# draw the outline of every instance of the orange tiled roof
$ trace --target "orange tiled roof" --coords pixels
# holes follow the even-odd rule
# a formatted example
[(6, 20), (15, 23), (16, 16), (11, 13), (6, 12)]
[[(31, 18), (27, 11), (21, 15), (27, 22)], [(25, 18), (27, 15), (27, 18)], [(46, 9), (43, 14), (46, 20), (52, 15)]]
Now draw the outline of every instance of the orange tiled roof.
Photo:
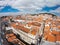
[(13, 27), (17, 29), (21, 30), (27, 33), (29, 33), (30, 30), (29, 29), (24, 27), (24, 26), (20, 24), (16, 25), (16, 23), (12, 24)]
[(15, 38), (16, 40), (16, 36), (12, 33), (13, 34), (6, 34), (6, 37), (9, 37), (6, 39), (10, 42), (12, 42)]
[(31, 25), (40, 27), (42, 25), (40, 23), (34, 22), (29, 22), (28, 25)]
[(36, 35), (36, 34), (39, 29), (38, 27), (32, 27), (31, 35), (32, 33), (32, 35)]

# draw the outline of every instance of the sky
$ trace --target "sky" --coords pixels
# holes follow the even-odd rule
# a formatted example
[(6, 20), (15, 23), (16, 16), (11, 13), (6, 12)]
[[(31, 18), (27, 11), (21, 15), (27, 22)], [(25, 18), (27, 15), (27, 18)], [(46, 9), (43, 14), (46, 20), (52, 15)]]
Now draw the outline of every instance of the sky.
[(56, 15), (60, 16), (60, 0), (0, 0), (0, 15), (3, 14), (21, 14), (21, 13), (25, 14), (29, 13), (27, 14), (32, 14), (45, 13), (52, 13)]

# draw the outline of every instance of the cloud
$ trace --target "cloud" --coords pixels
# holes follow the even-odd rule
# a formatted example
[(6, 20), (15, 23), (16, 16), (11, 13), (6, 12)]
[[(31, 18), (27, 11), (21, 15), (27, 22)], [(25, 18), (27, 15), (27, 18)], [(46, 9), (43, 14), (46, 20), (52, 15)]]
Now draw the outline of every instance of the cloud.
[(0, 10), (4, 8), (5, 7), (0, 7)]
[(48, 7), (53, 6), (60, 5), (59, 2), (60, 4), (60, 0), (46, 0), (47, 6), (50, 6)]
[(52, 13), (58, 16), (60, 16), (60, 7), (54, 10), (50, 10), (49, 13)]
[(51, 10), (50, 12), (60, 13), (60, 7), (55, 10)]
[(53, 10), (53, 12), (57, 12), (60, 13), (60, 7), (55, 10)]
[(6, 16), (13, 15), (11, 16), (15, 15), (13, 16), (17, 15), (20, 15), (24, 13), (16, 12), (17, 13), (10, 12), (6, 12), (8, 13), (0, 13), (0, 16)]
[(15, 8), (20, 9), (28, 8), (28, 9), (32, 8), (33, 9), (41, 8), (45, 6), (49, 6), (49, 7), (53, 6), (58, 5), (60, 4), (60, 0), (32, 0), (34, 1), (30, 0), (6, 0), (4, 1), (0, 1), (0, 5), (6, 5), (6, 4), (10, 5)]
[[(15, 8), (19, 10), (24, 13), (24, 12), (27, 13), (36, 13), (43, 12), (47, 12), (45, 11), (41, 11), (45, 6), (49, 7), (53, 7), (57, 5), (60, 5), (60, 0), (6, 0), (4, 1), (0, 1), (0, 6), (10, 5), (12, 8)], [(57, 13), (59, 11), (58, 9)], [(0, 7), (0, 9), (1, 9), (1, 8)], [(52, 11), (53, 11), (53, 10), (52, 9)]]
[(30, 0), (17, 0), (19, 1), (15, 1), (12, 5), (13, 7), (20, 8), (41, 8), (45, 6), (52, 6), (59, 5), (60, 3), (60, 1), (58, 0), (32, 0), (34, 1)]

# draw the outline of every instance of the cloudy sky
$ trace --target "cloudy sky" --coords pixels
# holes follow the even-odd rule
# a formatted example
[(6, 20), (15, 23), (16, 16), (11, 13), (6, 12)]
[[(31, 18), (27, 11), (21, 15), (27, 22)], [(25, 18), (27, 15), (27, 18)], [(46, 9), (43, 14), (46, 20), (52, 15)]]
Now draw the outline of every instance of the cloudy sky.
[(3, 14), (8, 12), (9, 13), (16, 13), (14, 12), (19, 13), (29, 13), (33, 14), (38, 13), (45, 13), (43, 12), (52, 13), (58, 15), (60, 15), (60, 0), (0, 0), (0, 13), (4, 13)]

